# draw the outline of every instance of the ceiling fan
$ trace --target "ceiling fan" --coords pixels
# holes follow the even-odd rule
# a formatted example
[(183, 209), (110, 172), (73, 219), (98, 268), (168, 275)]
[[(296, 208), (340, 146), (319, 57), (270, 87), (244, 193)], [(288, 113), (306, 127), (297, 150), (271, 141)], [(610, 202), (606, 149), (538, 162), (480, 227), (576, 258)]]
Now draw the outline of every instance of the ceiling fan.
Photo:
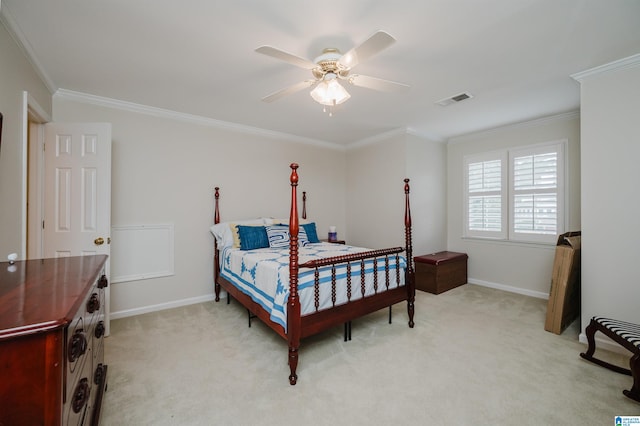
[(271, 46), (266, 45), (257, 48), (256, 52), (278, 59), (311, 71), (313, 78), (295, 84), (268, 95), (261, 99), (265, 102), (271, 102), (309, 87), (315, 86), (310, 95), (319, 103), (331, 107), (344, 102), (351, 97), (338, 81), (343, 80), (353, 85), (381, 91), (395, 91), (407, 89), (408, 85), (388, 80), (357, 74), (352, 74), (352, 69), (360, 63), (378, 53), (393, 44), (395, 40), (391, 35), (384, 31), (378, 31), (362, 43), (343, 54), (337, 48), (325, 48), (320, 56), (311, 61)]

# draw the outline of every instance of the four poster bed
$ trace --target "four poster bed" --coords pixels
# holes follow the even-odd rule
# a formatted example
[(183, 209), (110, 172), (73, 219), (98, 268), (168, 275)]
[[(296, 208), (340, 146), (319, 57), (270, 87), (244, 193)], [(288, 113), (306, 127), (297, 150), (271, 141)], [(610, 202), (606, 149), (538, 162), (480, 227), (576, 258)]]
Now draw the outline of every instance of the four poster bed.
[(409, 202), (409, 179), (404, 179), (405, 205), (405, 246), (374, 250), (318, 241), (315, 223), (306, 222), (306, 202), (303, 208), (303, 220), (299, 220), (297, 207), (298, 165), (294, 163), (290, 165), (291, 204), (290, 216), (286, 222), (266, 218), (240, 223), (221, 222), (219, 210), (219, 188), (215, 187), (215, 203), (214, 226), (210, 229), (216, 240), (214, 260), (215, 301), (219, 301), (221, 288), (245, 307), (254, 316), (260, 319), (288, 342), (289, 382), (295, 386), (297, 379), (296, 372), (301, 339), (341, 324), (348, 324), (354, 319), (407, 300), (408, 326), (413, 328), (415, 290), (412, 260), (411, 217)]

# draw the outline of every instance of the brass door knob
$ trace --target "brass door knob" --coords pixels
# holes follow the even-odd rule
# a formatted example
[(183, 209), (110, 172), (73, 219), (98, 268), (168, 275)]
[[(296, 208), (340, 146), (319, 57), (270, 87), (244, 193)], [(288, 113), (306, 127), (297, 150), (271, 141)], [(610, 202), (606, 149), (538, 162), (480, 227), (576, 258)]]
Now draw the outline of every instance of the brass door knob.
[(94, 239), (94, 244), (97, 245), (102, 245), (104, 243), (104, 239), (101, 237)]

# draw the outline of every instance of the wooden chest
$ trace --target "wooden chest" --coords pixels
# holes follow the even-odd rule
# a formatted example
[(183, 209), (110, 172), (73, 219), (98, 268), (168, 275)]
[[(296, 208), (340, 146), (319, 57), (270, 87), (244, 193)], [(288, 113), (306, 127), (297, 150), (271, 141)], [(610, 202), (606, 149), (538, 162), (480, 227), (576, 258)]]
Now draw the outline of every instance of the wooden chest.
[(415, 284), (417, 289), (431, 293), (438, 294), (459, 286), (467, 282), (467, 254), (446, 251), (414, 257), (415, 265)]

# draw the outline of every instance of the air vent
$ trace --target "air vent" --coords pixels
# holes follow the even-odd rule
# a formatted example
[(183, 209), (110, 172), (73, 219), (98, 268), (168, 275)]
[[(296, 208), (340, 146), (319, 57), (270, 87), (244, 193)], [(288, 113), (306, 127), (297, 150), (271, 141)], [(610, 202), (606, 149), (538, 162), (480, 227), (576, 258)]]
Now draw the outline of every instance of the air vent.
[(435, 103), (441, 106), (446, 106), (463, 101), (469, 99), (473, 97), (474, 96), (467, 92), (464, 92), (441, 100)]

